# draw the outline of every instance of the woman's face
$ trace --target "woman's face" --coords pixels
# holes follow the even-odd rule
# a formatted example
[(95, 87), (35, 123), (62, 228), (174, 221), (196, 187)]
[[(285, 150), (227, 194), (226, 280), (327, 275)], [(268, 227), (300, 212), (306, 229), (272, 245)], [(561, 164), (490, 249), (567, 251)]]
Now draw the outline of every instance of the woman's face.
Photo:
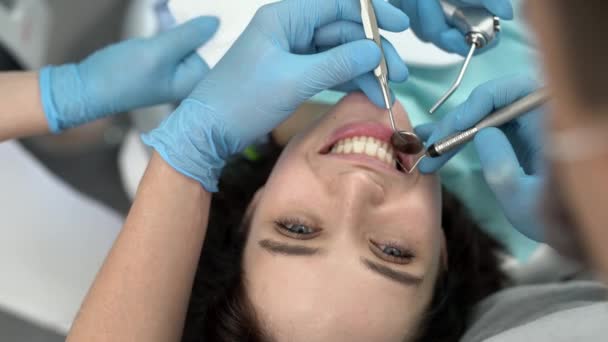
[[(277, 163), (265, 187), (257, 193), (244, 259), (247, 292), (265, 329), (279, 341), (403, 341), (412, 337), (432, 299), (434, 286), (445, 262), (444, 237), (440, 225), (441, 203), (440, 184), (437, 176), (424, 176), (416, 172), (409, 175), (396, 169), (393, 154), (386, 145), (391, 133), (387, 112), (375, 106), (362, 94), (350, 94), (327, 114), (290, 142)], [(395, 109), (398, 126), (406, 130), (412, 130), (403, 107), (397, 103)], [(404, 164), (409, 167), (413, 160), (402, 156)]]

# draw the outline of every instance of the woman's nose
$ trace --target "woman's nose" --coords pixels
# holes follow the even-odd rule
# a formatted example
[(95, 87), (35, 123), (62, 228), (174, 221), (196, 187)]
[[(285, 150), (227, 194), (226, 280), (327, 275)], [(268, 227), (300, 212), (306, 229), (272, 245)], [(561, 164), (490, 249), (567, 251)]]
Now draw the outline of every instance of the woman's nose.
[(360, 213), (364, 214), (368, 209), (380, 206), (385, 200), (386, 193), (381, 183), (374, 179), (371, 175), (359, 171), (343, 172), (332, 179), (329, 187), (330, 195), (336, 199), (340, 208), (346, 212)]

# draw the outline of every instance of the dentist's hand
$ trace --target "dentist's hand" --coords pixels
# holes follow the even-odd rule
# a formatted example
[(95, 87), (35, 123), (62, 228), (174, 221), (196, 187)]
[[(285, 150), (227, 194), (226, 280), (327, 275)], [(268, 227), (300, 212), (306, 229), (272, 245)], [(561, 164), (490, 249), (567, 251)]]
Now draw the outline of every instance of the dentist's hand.
[[(189, 97), (181, 105), (160, 127), (144, 137), (145, 142), (156, 149), (167, 162), (183, 174), (197, 180), (209, 191), (217, 191), (217, 181), (227, 158), (241, 151), (259, 137), (269, 132), (283, 121), (302, 103), (321, 91), (354, 82), (374, 69), (379, 63), (381, 56), (379, 48), (370, 40), (352, 40), (352, 32), (362, 30), (359, 2), (350, 0), (286, 0), (265, 6), (259, 9), (249, 26), (222, 59), (200, 83)], [(388, 30), (401, 31), (407, 28), (407, 18), (404, 13), (382, 0), (374, 0), (380, 26)], [(389, 58), (390, 72), (404, 76), (406, 70), (401, 58)]]
[(57, 133), (65, 129), (87, 123), (108, 115), (143, 107), (182, 100), (188, 95), (209, 69), (206, 63), (196, 54), (196, 50), (206, 42), (215, 32), (218, 26), (218, 19), (211, 17), (200, 17), (150, 39), (136, 39), (120, 43), (98, 51), (80, 63), (42, 69), (40, 73), (40, 86), (43, 105), (51, 131)]
[[(543, 241), (543, 231), (537, 212), (543, 183), (541, 142), (542, 131), (540, 110), (535, 110), (499, 128), (487, 128), (478, 133), (474, 140), (475, 146), (478, 153), (486, 182), (494, 193), (506, 216), (514, 227), (528, 237), (538, 241)], [(427, 144), (431, 144), (451, 134), (468, 129), (495, 110), (505, 106), (534, 91), (538, 87), (534, 81), (526, 77), (509, 77), (488, 82), (474, 90), (469, 99), (443, 118), (440, 122), (419, 126), (416, 131)], [(427, 173), (436, 171), (458, 151), (454, 151), (443, 157), (425, 160), (419, 165), (420, 172)]]
[[(468, 53), (470, 46), (466, 44), (464, 35), (454, 28), (448, 25), (444, 14), (438, 0), (390, 0), (391, 3), (400, 8), (410, 17), (412, 28), (414, 32), (421, 40), (432, 43), (444, 50), (448, 52), (457, 53), (464, 56)], [(513, 9), (510, 0), (460, 0), (465, 3), (476, 6), (484, 7), (493, 14), (503, 19), (509, 20), (513, 18)], [(483, 52), (496, 45), (496, 39), (492, 44), (479, 51)]]

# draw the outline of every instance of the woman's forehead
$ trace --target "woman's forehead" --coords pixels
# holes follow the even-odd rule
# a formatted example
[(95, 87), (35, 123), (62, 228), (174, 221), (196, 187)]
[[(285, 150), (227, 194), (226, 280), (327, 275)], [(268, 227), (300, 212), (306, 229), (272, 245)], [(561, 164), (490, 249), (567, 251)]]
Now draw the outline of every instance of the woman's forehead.
[(259, 269), (255, 270), (256, 274), (248, 274), (248, 292), (254, 306), (274, 336), (287, 337), (293, 341), (369, 341), (373, 340), (392, 341), (402, 341), (410, 330), (414, 330), (429, 303), (422, 300), (425, 296), (413, 294), (409, 296), (377, 286), (378, 282), (367, 279), (354, 278), (342, 272), (319, 268), (314, 275), (304, 270), (298, 272), (292, 267), (292, 272), (282, 271), (278, 276), (276, 270), (262, 275)]

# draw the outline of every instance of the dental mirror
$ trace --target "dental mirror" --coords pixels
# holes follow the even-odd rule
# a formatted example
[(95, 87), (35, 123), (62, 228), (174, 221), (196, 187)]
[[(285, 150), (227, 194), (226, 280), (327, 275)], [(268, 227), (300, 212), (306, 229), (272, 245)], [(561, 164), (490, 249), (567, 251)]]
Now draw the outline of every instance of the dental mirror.
[(394, 149), (402, 153), (412, 155), (416, 155), (423, 151), (424, 147), (423, 143), (421, 141), (417, 135), (411, 132), (401, 131), (394, 131), (390, 141)]
[(405, 154), (414, 155), (418, 154), (424, 149), (424, 145), (420, 139), (415, 133), (399, 130), (397, 127), (392, 108), (389, 107), (388, 112), (393, 133), (391, 137), (390, 142), (393, 148), (398, 151)]

